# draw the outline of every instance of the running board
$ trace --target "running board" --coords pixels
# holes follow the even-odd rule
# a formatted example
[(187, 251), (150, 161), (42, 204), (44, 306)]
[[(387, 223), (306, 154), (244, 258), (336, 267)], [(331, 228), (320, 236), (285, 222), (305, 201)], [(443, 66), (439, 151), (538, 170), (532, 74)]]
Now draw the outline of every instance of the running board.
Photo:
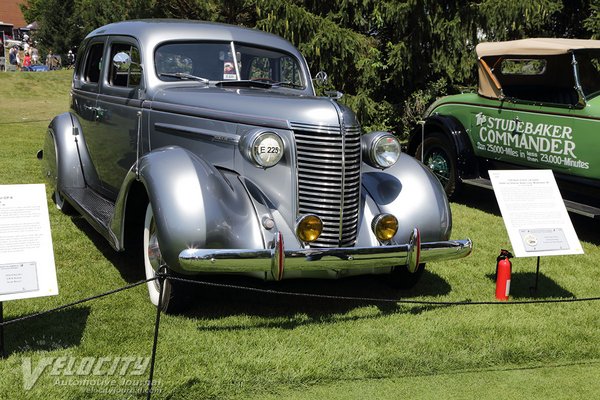
[(64, 196), (69, 198), (72, 205), (97, 231), (108, 239), (111, 244), (113, 243), (113, 236), (110, 229), (110, 225), (114, 213), (115, 207), (114, 203), (101, 196), (90, 188), (68, 188), (62, 192)]
[[(569, 200), (565, 200), (563, 199), (566, 209), (570, 212), (594, 219), (600, 219), (600, 208), (595, 207), (579, 203)], [(464, 184), (493, 190), (493, 187), (489, 179), (481, 178), (474, 179), (463, 179), (462, 182)]]

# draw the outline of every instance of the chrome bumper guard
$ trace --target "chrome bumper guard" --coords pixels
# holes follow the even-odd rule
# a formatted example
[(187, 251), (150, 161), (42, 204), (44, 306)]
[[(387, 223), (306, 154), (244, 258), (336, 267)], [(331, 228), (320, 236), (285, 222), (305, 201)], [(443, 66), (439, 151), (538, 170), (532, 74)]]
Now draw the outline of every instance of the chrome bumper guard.
[(275, 280), (283, 279), (284, 272), (288, 270), (336, 270), (381, 267), (389, 267), (401, 265), (407, 265), (411, 272), (415, 272), (420, 263), (457, 259), (465, 257), (471, 253), (473, 245), (471, 239), (431, 242), (421, 243), (419, 230), (415, 228), (407, 244), (372, 247), (362, 247), (285, 250), (281, 233), (275, 233), (272, 248), (260, 250), (250, 249), (185, 249), (179, 255), (179, 262), (184, 270), (203, 272), (232, 272), (271, 271)]

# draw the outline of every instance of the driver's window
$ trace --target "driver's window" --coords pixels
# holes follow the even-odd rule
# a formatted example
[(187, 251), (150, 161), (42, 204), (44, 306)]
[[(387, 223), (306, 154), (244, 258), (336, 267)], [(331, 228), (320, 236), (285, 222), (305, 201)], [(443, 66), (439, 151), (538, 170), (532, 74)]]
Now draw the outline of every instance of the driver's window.
[(600, 52), (595, 54), (589, 54), (577, 55), (577, 64), (580, 83), (586, 97), (594, 97), (600, 94)]
[(114, 43), (111, 47), (109, 82), (112, 86), (133, 88), (139, 86), (141, 79), (141, 67), (139, 50), (136, 47), (129, 44)]

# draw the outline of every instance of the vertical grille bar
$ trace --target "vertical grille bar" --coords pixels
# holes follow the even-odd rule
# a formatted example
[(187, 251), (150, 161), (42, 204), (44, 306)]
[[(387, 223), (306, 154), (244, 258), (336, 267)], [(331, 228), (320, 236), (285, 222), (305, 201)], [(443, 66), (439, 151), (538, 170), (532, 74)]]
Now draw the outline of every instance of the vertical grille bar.
[(311, 243), (311, 247), (346, 247), (354, 245), (357, 236), (360, 192), (360, 130), (358, 126), (346, 127), (343, 133), (339, 126), (315, 126), (300, 124), (291, 124), (294, 130), (297, 150), (298, 180), (298, 211), (299, 215), (311, 213), (318, 215), (323, 221), (324, 227), (321, 237), (316, 241)]

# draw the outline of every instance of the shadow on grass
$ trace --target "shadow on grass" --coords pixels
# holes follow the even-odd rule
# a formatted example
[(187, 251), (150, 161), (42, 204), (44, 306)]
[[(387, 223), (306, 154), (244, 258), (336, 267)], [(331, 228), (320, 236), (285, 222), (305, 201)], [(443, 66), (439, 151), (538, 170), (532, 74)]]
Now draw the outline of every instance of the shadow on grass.
[[(94, 229), (81, 215), (71, 216), (72, 223), (87, 236), (101, 252), (105, 258), (111, 262), (117, 269), (123, 279), (128, 283), (133, 283), (145, 279), (144, 268), (140, 257), (136, 256), (135, 250), (131, 251), (118, 252), (111, 247), (107, 240)], [(141, 248), (138, 253), (141, 254)]]
[(466, 206), (471, 208), (475, 208), (487, 213), (492, 214), (497, 216), (501, 216), (499, 208), (493, 191), (488, 189), (467, 185), (462, 185), (459, 194), (454, 197), (452, 201)]
[[(191, 294), (195, 306), (183, 312), (186, 317), (195, 317), (203, 319), (216, 319), (244, 315), (263, 317), (271, 320), (249, 325), (233, 325), (213, 327), (199, 326), (203, 330), (240, 330), (267, 327), (275, 327), (285, 329), (292, 329), (302, 325), (332, 321), (372, 318), (372, 314), (368, 316), (344, 315), (355, 309), (368, 306), (376, 306), (380, 314), (403, 313), (417, 314), (440, 307), (428, 305), (399, 304), (388, 299), (408, 299), (420, 296), (440, 296), (450, 293), (451, 287), (447, 282), (438, 276), (426, 270), (416, 287), (410, 290), (398, 290), (391, 287), (385, 280), (385, 276), (363, 276), (346, 278), (338, 280), (299, 279), (276, 282), (266, 282), (250, 278), (235, 276), (222, 277), (218, 276), (198, 278), (202, 281), (220, 285), (230, 285), (289, 293), (290, 294), (268, 293), (224, 287), (210, 286), (203, 284), (188, 284), (186, 288)], [(361, 298), (357, 300), (301, 296), (304, 294)]]
[[(558, 284), (553, 280), (544, 275), (541, 271), (539, 275), (537, 292), (533, 291), (535, 284), (536, 276), (535, 272), (520, 272), (511, 274), (510, 297), (514, 299), (547, 298), (570, 298), (575, 297), (575, 295)], [(487, 276), (490, 280), (495, 281), (495, 274), (487, 274)]]
[[(50, 351), (79, 346), (81, 342), (90, 311), (90, 307), (77, 307), (63, 310), (11, 324), (4, 327), (5, 343), (5, 350), (8, 355), (29, 351)], [(18, 318), (21, 316), (16, 316), (13, 318)]]
[[(193, 284), (185, 284), (185, 290), (193, 306), (181, 313), (186, 317), (211, 318), (221, 318), (229, 316), (248, 315), (287, 319), (298, 314), (305, 314), (309, 320), (321, 322), (333, 318), (343, 318), (338, 314), (343, 314), (357, 308), (374, 305), (383, 313), (395, 313), (402, 312), (415, 314), (441, 307), (428, 305), (400, 305), (396, 303), (383, 301), (383, 299), (408, 299), (421, 296), (443, 296), (451, 291), (450, 285), (437, 275), (425, 270), (420, 280), (412, 290), (400, 290), (392, 288), (386, 281), (387, 275), (350, 277), (337, 280), (302, 279), (286, 280), (279, 282), (266, 282), (259, 279), (232, 275), (222, 276), (214, 275), (198, 276), (197, 280), (222, 285), (230, 285), (292, 293), (292, 295), (273, 294), (232, 288)], [(82, 216), (71, 216), (74, 225), (90, 238), (99, 251), (117, 268), (123, 279), (131, 284), (145, 278), (140, 260), (126, 252), (116, 252), (101, 235), (92, 228)], [(368, 300), (327, 299), (300, 296), (301, 292), (320, 295), (360, 298), (370, 298)], [(298, 322), (291, 322), (288, 327), (292, 328), (298, 326)]]

